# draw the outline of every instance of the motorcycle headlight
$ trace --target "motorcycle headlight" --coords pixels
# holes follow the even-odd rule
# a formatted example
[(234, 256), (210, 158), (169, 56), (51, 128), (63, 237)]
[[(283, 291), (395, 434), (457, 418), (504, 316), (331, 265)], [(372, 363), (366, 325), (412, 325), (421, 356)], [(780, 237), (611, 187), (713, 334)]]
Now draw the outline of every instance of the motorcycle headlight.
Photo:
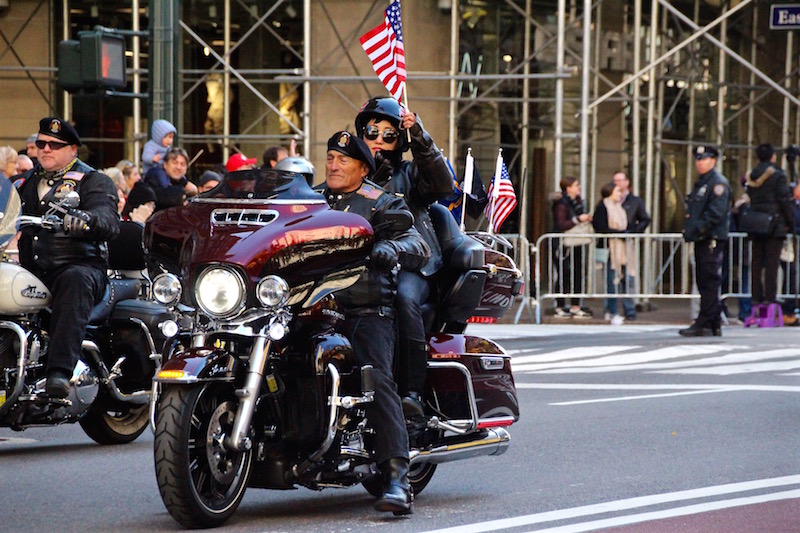
[(279, 276), (272, 275), (268, 275), (259, 282), (256, 289), (256, 296), (259, 301), (264, 307), (271, 308), (278, 307), (284, 305), (288, 299), (289, 295), (289, 287), (287, 282)]
[(213, 317), (227, 317), (240, 310), (245, 304), (245, 286), (244, 281), (236, 271), (223, 267), (211, 267), (202, 272), (198, 277), (195, 286), (195, 295), (198, 305), (202, 311)]
[(155, 278), (152, 285), (152, 293), (155, 300), (159, 303), (165, 305), (171, 305), (177, 302), (180, 298), (182, 291), (180, 280), (174, 274), (166, 273), (162, 273)]

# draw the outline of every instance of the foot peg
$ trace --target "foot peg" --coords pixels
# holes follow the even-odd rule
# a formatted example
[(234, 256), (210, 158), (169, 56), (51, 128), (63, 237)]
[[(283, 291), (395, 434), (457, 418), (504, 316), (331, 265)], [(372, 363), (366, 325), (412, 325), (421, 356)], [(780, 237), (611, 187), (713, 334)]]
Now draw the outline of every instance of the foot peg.
[(374, 393), (374, 379), (373, 375), (374, 369), (372, 365), (366, 365), (361, 368), (361, 384), (362, 394), (366, 396)]

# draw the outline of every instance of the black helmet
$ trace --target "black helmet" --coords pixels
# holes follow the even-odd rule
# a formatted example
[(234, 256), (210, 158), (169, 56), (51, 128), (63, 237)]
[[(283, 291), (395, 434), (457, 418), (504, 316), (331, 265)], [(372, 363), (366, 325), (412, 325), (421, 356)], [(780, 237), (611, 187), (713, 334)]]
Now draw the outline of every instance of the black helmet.
[[(355, 124), (356, 134), (363, 139), (363, 132), (370, 120), (374, 119), (378, 121), (383, 120), (387, 120), (395, 127), (399, 129), (403, 119), (404, 113), (403, 109), (399, 102), (392, 97), (372, 97), (362, 106), (355, 119)], [(406, 135), (401, 133), (399, 139), (398, 150), (402, 152), (408, 149), (408, 144)]]

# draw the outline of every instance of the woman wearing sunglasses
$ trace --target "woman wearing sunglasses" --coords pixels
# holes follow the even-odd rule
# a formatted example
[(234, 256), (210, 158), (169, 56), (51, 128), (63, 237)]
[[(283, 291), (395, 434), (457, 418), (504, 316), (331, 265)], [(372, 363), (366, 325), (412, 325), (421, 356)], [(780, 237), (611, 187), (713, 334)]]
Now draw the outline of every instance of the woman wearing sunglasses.
[[(430, 259), (417, 271), (401, 271), (395, 303), (399, 327), (398, 370), (397, 382), (400, 389), (405, 418), (423, 415), (422, 396), (425, 384), (428, 347), (421, 309), (422, 304), (430, 297), (430, 278), (443, 266), (442, 253), (428, 211), (430, 204), (453, 193), (453, 180), (443, 156), (428, 133), (424, 129), (418, 116), (390, 97), (373, 97), (363, 105), (355, 120), (356, 133), (364, 140), (374, 156), (377, 169), (371, 180), (390, 192), (403, 194), (415, 218), (415, 226), (431, 249)], [(403, 154), (410, 148), (413, 160), (403, 160)]]

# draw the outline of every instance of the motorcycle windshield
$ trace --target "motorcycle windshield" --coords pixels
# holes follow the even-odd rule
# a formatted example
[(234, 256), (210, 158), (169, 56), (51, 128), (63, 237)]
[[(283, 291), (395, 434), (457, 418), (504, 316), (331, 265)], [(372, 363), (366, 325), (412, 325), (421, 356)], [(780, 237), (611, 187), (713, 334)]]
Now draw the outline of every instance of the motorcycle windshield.
[(3, 252), (8, 244), (17, 233), (19, 225), (19, 217), (21, 209), (21, 203), (19, 195), (10, 180), (4, 178), (0, 180), (0, 253)]
[(299, 200), (322, 199), (321, 195), (313, 191), (303, 175), (297, 173), (263, 168), (228, 173), (217, 187), (199, 196), (209, 198), (264, 199)]

